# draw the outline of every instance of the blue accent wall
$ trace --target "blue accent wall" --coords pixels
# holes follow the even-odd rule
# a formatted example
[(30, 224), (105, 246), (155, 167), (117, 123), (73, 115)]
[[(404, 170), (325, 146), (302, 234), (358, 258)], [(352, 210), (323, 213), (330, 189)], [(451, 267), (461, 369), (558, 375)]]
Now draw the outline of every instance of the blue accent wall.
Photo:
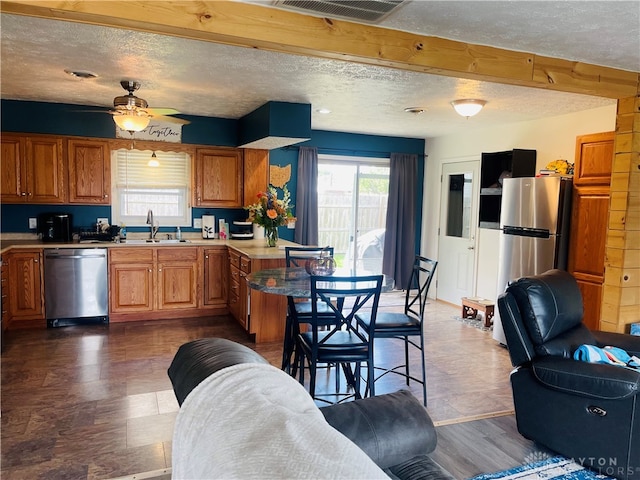
[[(106, 108), (63, 104), (2, 100), (0, 106), (0, 119), (3, 132), (33, 133), (108, 138), (115, 138), (115, 126)], [(417, 179), (419, 215), (415, 222), (420, 226), (422, 214), (425, 139), (419, 139), (312, 130), (311, 139), (301, 144), (270, 151), (270, 164), (284, 166), (292, 164), (292, 177), (288, 185), (294, 205), (297, 185), (297, 161), (299, 145), (318, 147), (319, 153), (338, 155), (388, 158), (392, 152), (417, 154), (419, 158), (419, 175)], [(5, 232), (29, 232), (28, 219), (44, 212), (65, 212), (73, 214), (74, 229), (91, 226), (99, 216), (110, 218), (110, 206), (33, 205), (2, 204), (0, 211), (0, 231)], [(181, 115), (179, 116), (192, 122), (182, 128), (182, 143), (218, 146), (235, 146), (239, 144), (240, 120)], [(198, 218), (207, 213), (226, 220), (231, 224), (233, 220), (246, 220), (246, 211), (242, 209), (214, 209), (192, 208), (193, 217)], [(279, 228), (280, 237), (292, 241), (294, 230)], [(144, 227), (126, 227), (130, 231), (145, 231)], [(416, 252), (420, 243), (420, 227), (416, 235)], [(172, 232), (174, 228), (160, 228), (160, 232)], [(275, 119), (276, 124), (281, 125), (286, 119)], [(182, 231), (195, 231), (192, 227)]]

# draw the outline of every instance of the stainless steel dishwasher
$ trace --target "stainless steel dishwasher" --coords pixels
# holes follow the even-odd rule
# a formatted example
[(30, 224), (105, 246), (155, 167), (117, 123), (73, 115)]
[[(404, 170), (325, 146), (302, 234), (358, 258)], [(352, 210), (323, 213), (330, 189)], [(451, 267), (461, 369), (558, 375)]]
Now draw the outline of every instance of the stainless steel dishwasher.
[(44, 250), (44, 271), (45, 313), (48, 327), (54, 327), (84, 323), (108, 323), (108, 291), (107, 248), (87, 248), (77, 249), (53, 248)]

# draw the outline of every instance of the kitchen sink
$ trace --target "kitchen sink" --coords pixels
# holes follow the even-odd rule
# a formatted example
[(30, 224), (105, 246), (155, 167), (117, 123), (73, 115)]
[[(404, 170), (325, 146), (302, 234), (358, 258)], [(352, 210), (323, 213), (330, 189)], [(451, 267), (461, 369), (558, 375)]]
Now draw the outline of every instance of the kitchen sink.
[(167, 239), (128, 239), (122, 242), (123, 243), (136, 245), (137, 244), (171, 244), (188, 243), (192, 242), (189, 240)]

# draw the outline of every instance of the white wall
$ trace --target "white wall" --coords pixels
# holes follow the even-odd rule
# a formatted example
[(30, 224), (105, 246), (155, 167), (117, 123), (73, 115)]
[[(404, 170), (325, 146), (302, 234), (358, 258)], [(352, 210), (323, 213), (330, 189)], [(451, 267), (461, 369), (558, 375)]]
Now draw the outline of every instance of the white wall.
[[(612, 100), (612, 105), (595, 109), (538, 120), (517, 123), (491, 128), (473, 128), (473, 118), (469, 119), (469, 130), (462, 138), (460, 134), (426, 139), (426, 162), (424, 192), (421, 254), (434, 259), (438, 258), (438, 232), (440, 205), (440, 177), (443, 162), (480, 160), (482, 152), (492, 152), (510, 150), (514, 148), (537, 150), (537, 171), (551, 161), (562, 158), (574, 162), (576, 137), (580, 135), (611, 131), (615, 130), (616, 104)], [(482, 291), (473, 292), (477, 295), (490, 298), (496, 298), (495, 286), (497, 282), (497, 252), (495, 248), (497, 231), (481, 230), (477, 236), (478, 269), (476, 285), (482, 285)]]

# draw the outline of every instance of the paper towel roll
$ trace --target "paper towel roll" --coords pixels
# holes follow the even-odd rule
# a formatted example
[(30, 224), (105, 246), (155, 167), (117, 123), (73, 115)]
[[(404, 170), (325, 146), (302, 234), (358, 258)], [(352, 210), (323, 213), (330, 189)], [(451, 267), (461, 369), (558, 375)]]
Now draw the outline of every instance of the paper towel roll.
[(264, 227), (260, 225), (254, 223), (253, 226), (253, 238), (256, 239), (263, 239), (265, 234)]
[(215, 216), (211, 215), (202, 215), (202, 238), (215, 238)]

